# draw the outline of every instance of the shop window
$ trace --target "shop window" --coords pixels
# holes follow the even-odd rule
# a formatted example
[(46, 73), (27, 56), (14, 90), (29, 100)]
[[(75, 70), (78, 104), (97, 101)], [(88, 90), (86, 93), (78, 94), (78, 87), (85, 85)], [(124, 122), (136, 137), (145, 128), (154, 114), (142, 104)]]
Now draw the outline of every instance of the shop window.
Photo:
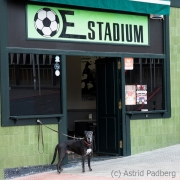
[(145, 111), (164, 110), (165, 108), (165, 104), (164, 99), (166, 98), (162, 98), (165, 96), (163, 89), (163, 82), (164, 74), (163, 76), (164, 59), (146, 58), (135, 58), (130, 60), (132, 60), (132, 66), (131, 68), (125, 67), (125, 99), (126, 111)]
[(36, 115), (40, 115), (61, 114), (61, 102), (60, 81), (60, 76), (56, 76), (54, 67), (55, 61), (55, 56), (51, 55), (35, 54), (15, 54), (9, 53), (9, 96), (10, 116), (19, 116)]
[(63, 99), (63, 94), (66, 95), (65, 91), (67, 90), (63, 84), (62, 78), (66, 79), (63, 74), (65, 74), (65, 68), (61, 68), (65, 65), (65, 57), (61, 55), (55, 55), (38, 52), (39, 53), (15, 52), (15, 51), (6, 53), (5, 59), (3, 62), (3, 68), (1, 68), (1, 89), (2, 97), (1, 95), (2, 105), (2, 126), (9, 126), (32, 125), (38, 125), (38, 118), (45, 124), (55, 124), (61, 121), (66, 115), (63, 110), (63, 103), (66, 103), (64, 97)]

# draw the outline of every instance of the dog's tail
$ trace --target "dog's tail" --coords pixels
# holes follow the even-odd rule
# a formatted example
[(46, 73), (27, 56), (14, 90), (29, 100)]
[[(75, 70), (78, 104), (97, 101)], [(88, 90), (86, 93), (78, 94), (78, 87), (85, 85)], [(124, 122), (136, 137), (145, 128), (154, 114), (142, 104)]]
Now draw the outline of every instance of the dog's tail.
[(57, 151), (58, 149), (58, 144), (55, 149), (53, 159), (51, 163), (52, 164), (53, 164), (56, 158)]

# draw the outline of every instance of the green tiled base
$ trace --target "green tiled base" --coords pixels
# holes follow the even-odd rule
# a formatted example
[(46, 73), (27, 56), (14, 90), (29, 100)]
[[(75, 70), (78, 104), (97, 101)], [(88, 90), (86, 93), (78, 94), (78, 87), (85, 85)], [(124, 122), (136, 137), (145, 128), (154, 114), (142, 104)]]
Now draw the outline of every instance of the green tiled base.
[(0, 169), (0, 179), (4, 180), (2, 179), (4, 179), (4, 169)]
[[(0, 179), (4, 180), (4, 169), (11, 168), (27, 166), (31, 166), (42, 165), (50, 164), (51, 161), (53, 156), (54, 148), (58, 142), (58, 134), (50, 130), (45, 130), (45, 128), (43, 128), (44, 141), (44, 152), (42, 151), (42, 147), (41, 140), (39, 145), (40, 147), (40, 151), (39, 153), (38, 146), (38, 126), (22, 126), (20, 127), (0, 127), (0, 138), (4, 140), (0, 142)], [(54, 129), (57, 130), (58, 126), (56, 125), (50, 125), (48, 126)]]

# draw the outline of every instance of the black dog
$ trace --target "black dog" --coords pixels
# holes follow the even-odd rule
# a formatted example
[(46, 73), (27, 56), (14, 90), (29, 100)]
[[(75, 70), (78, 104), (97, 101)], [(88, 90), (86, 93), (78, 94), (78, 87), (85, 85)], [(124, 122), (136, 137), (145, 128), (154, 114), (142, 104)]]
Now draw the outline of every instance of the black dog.
[(90, 164), (90, 159), (92, 155), (93, 151), (93, 132), (91, 131), (85, 131), (85, 137), (83, 139), (79, 140), (68, 140), (57, 145), (55, 149), (53, 159), (51, 163), (52, 164), (53, 164), (56, 158), (57, 151), (58, 151), (59, 159), (57, 165), (57, 172), (60, 173), (62, 172), (61, 163), (62, 161), (68, 153), (73, 152), (79, 155), (81, 155), (82, 159), (82, 172), (85, 172), (84, 164), (85, 158), (86, 155), (88, 158), (88, 166), (90, 171), (92, 171)]

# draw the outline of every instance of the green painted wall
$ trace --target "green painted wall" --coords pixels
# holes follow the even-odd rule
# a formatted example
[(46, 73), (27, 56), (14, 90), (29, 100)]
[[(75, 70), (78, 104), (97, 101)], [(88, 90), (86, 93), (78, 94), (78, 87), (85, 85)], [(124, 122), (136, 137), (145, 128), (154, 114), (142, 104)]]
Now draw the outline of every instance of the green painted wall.
[(180, 143), (180, 116), (179, 118), (180, 112), (180, 80), (176, 77), (180, 77), (180, 50), (179, 52), (180, 46), (180, 8), (171, 8), (170, 19), (170, 60), (171, 82), (171, 118), (165, 119), (142, 120), (133, 120), (130, 122), (131, 140), (131, 150), (132, 154), (148, 151), (159, 148), (165, 147), (179, 143)]
[[(9, 168), (28, 166), (44, 165), (49, 164), (51, 163), (54, 151), (55, 146), (58, 142), (58, 134), (50, 130), (45, 127), (43, 127), (44, 140), (44, 152), (43, 154), (39, 153), (38, 148), (38, 126), (21, 126), (19, 127), (0, 127), (0, 179), (3, 180), (4, 178), (4, 169)], [(57, 125), (47, 125), (55, 130), (59, 130)], [(42, 144), (40, 144), (40, 152), (42, 152)], [(0, 120), (1, 122), (1, 117)]]

